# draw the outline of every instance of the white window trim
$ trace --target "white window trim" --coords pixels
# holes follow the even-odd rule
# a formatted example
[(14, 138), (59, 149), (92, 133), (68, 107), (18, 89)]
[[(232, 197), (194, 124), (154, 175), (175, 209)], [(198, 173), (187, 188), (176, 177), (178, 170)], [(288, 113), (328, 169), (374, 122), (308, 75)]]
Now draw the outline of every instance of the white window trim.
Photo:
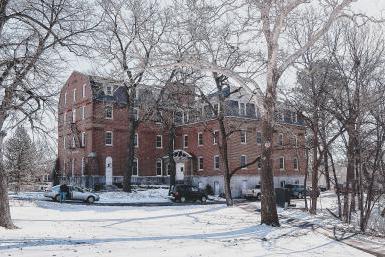
[(85, 118), (85, 113), (86, 109), (85, 111), (85, 106), (82, 106), (82, 120), (86, 119)]
[(82, 89), (82, 98), (85, 98), (86, 94), (86, 84), (83, 84)]
[(86, 133), (85, 132), (81, 132), (81, 146), (84, 147), (85, 147), (86, 139), (85, 141), (86, 135)]
[[(217, 142), (219, 139), (219, 131), (218, 130), (214, 130), (213, 133), (213, 145), (217, 145), (219, 143)], [(214, 135), (217, 134), (217, 137)]]
[[(283, 146), (284, 144), (284, 138), (283, 133), (279, 133), (278, 136), (278, 144), (279, 146)], [(282, 144), (281, 141), (281, 137), (282, 139)]]
[(298, 147), (298, 137), (296, 134), (294, 137), (295, 145), (295, 147)]
[[(245, 130), (241, 130), (240, 133), (240, 138), (241, 144), (247, 144), (247, 131)], [(244, 142), (242, 142), (242, 133), (244, 133), (245, 137), (244, 136), (245, 140)]]
[[(162, 149), (163, 147), (163, 139), (162, 135), (156, 135), (156, 144), (155, 145), (157, 149)], [(159, 136), (160, 138), (160, 146), (157, 145), (158, 139)]]
[[(279, 159), (279, 169), (281, 170), (285, 170), (285, 160), (284, 156), (280, 156)], [(281, 165), (280, 166), (281, 162), (281, 159), (283, 159), (283, 168), (280, 167)]]
[[(111, 131), (105, 131), (105, 138), (104, 139), (106, 147), (107, 146), (113, 146), (113, 132)], [(106, 137), (107, 133), (111, 133), (111, 144), (107, 144), (106, 139)]]
[[(214, 165), (214, 170), (219, 170), (220, 168), (220, 160), (219, 155), (214, 155), (213, 161), (214, 161), (213, 165), (214, 163), (213, 167)], [(219, 162), (218, 160), (218, 166), (219, 166), (217, 169), (216, 164), (216, 160), (217, 156), (218, 158)]]
[[(184, 134), (183, 137), (183, 148), (188, 148), (188, 134)], [(187, 147), (186, 144), (186, 136), (187, 138)]]
[[(294, 157), (293, 162), (293, 167), (295, 171), (298, 171), (299, 169), (299, 161), (297, 157)], [(296, 166), (298, 167), (294, 167), (294, 161), (296, 161)]]
[[(202, 163), (203, 164), (203, 159), (204, 161), (203, 156), (198, 156), (198, 171), (203, 171), (204, 169), (204, 165), (203, 165), (203, 169), (200, 168), (200, 164)], [(202, 162), (201, 161), (202, 159)]]
[(66, 146), (66, 135), (64, 135), (63, 138), (63, 149), (64, 149), (68, 148)]
[[(247, 156), (245, 155), (241, 155), (240, 157), (240, 161), (242, 157), (245, 157), (245, 166), (247, 165)], [(241, 169), (247, 169), (247, 167), (242, 167)], [(241, 163), (240, 162), (240, 164), (241, 164)]]
[[(198, 144), (196, 145), (200, 146), (203, 146), (204, 145), (203, 134), (202, 132), (198, 132), (198, 134), (197, 138)], [(200, 144), (200, 140), (199, 139), (201, 134), (202, 138), (202, 144)]]
[[(140, 147), (139, 146), (139, 138), (138, 133), (135, 133), (135, 134), (137, 140), (136, 141), (136, 145), (133, 146), (136, 148)], [(135, 140), (134, 139), (134, 141), (135, 141)]]
[(72, 135), (72, 139), (71, 144), (72, 148), (75, 148), (76, 146), (75, 137), (76, 136)]
[(76, 93), (77, 89), (75, 88), (73, 91), (73, 103), (76, 103)]
[[(242, 102), (238, 102), (239, 106), (239, 115), (242, 116), (246, 116), (246, 103)], [(243, 103), (243, 115), (242, 112), (241, 110), (242, 110), (241, 106)]]
[[(106, 119), (112, 120), (114, 115), (113, 114), (113, 106), (111, 105), (106, 105), (105, 108), (105, 113), (104, 112), (105, 116), (105, 120)], [(111, 117), (107, 117), (106, 113), (107, 114), (106, 110), (109, 106), (111, 109)]]
[(67, 92), (65, 92), (64, 95), (64, 105), (68, 104), (67, 103)]
[(136, 173), (138, 174), (134, 175), (132, 171), (132, 176), (136, 176), (135, 177), (139, 176), (139, 163), (138, 158), (135, 157), (134, 159), (134, 163), (136, 160), (136, 169), (137, 167)]
[[(163, 176), (163, 163), (161, 159), (157, 159), (156, 162), (156, 176), (160, 177)], [(161, 166), (161, 173), (162, 174), (158, 175), (157, 170), (158, 166), (157, 165), (159, 162), (161, 164), (160, 168)]]
[(75, 123), (76, 121), (76, 109), (75, 107), (72, 111), (72, 123)]

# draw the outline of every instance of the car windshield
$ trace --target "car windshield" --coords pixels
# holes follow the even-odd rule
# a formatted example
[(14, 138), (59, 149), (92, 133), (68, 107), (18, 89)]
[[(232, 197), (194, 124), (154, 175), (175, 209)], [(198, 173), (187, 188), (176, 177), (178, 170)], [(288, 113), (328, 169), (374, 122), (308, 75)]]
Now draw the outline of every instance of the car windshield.
[(52, 189), (50, 190), (58, 192), (60, 189), (60, 185), (59, 185), (52, 187)]
[(74, 191), (80, 192), (84, 192), (84, 190), (78, 187), (74, 187)]

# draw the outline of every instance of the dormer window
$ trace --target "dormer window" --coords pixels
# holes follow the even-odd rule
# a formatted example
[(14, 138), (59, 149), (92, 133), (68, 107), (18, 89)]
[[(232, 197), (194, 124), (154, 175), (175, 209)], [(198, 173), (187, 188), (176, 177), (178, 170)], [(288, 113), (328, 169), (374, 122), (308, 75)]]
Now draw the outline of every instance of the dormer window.
[(246, 107), (245, 103), (239, 103), (239, 115), (241, 116), (245, 116), (246, 114)]
[(106, 95), (112, 96), (113, 94), (113, 87), (111, 85), (107, 85), (109, 86), (106, 86)]

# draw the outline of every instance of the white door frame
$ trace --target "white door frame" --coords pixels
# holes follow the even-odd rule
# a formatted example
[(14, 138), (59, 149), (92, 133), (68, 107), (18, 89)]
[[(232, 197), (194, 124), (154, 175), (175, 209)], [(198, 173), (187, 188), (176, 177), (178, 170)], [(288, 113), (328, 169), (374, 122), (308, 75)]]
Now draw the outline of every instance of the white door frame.
[(112, 185), (113, 169), (112, 157), (108, 156), (106, 158), (105, 167), (105, 171), (106, 185)]
[(176, 181), (183, 181), (184, 179), (185, 166), (183, 162), (179, 162), (177, 163), (176, 164), (176, 178), (175, 176)]

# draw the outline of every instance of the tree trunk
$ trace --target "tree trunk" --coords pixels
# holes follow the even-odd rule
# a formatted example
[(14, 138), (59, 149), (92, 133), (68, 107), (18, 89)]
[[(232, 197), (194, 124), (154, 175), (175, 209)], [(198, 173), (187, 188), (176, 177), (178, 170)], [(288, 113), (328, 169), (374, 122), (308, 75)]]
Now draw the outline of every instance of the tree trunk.
[(272, 162), (272, 155), (274, 123), (275, 108), (276, 94), (276, 83), (274, 86), (274, 73), (269, 75), (267, 81), (267, 87), (265, 99), (264, 104), (264, 108), (265, 114), (262, 118), (262, 132), (263, 136), (262, 153), (262, 160), (261, 183), (261, 224), (264, 224), (274, 226), (280, 226), (278, 217), (277, 212), (275, 195), (274, 188), (274, 184)]
[[(331, 187), (330, 182), (329, 164), (328, 157), (328, 150), (324, 148), (324, 174), (326, 185), (326, 189), (329, 190), (330, 190)], [(325, 145), (324, 143), (324, 147), (326, 147)]]
[(341, 220), (342, 214), (341, 197), (340, 191), (340, 187), (337, 176), (334, 162), (333, 157), (329, 151), (327, 151), (328, 154), (330, 158), (333, 174), (334, 179), (335, 183), (337, 197), (338, 209), (338, 216)]
[[(349, 137), (348, 141), (347, 154), (347, 162), (348, 160), (346, 179), (346, 188), (344, 194), (343, 216), (344, 223), (345, 222), (350, 223), (351, 213), (352, 209), (351, 208), (351, 203), (353, 203), (355, 199), (351, 196), (353, 196), (352, 191), (353, 191), (354, 169), (355, 160), (354, 156), (355, 148), (354, 131), (353, 124), (348, 124), (347, 127), (347, 132)], [(350, 200), (350, 204), (349, 203), (349, 198)]]
[[(310, 196), (311, 196), (311, 207), (309, 212), (312, 214), (316, 214), (317, 208), (318, 188), (318, 170), (319, 166), (318, 155), (318, 147), (319, 143), (318, 138), (318, 128), (316, 127), (313, 132), (313, 155), (312, 176), (312, 188)], [(314, 124), (318, 124), (315, 121)]]
[[(3, 227), (10, 229), (16, 228), (12, 221), (10, 211), (8, 193), (7, 182), (7, 178), (3, 163), (3, 141), (5, 136), (4, 132), (0, 130), (0, 226)], [(2, 119), (0, 128), (2, 128), (3, 121)]]
[(172, 123), (169, 129), (168, 148), (168, 159), (169, 163), (168, 168), (168, 174), (170, 174), (170, 191), (172, 187), (172, 186), (176, 184), (176, 166), (173, 154), (174, 153), (174, 149), (175, 131), (175, 125), (176, 124)]
[[(308, 172), (309, 166), (309, 151), (306, 147), (305, 153), (306, 151), (306, 164), (305, 169), (304, 184), (305, 190), (307, 187)], [(305, 206), (305, 210), (308, 210), (308, 206), (307, 197), (308, 192), (307, 192), (304, 197)]]
[(218, 120), (220, 126), (221, 140), (220, 153), (221, 151), (221, 159), (223, 160), (224, 176), (224, 187), (226, 202), (227, 206), (233, 206), (233, 201), (231, 191), (231, 177), (229, 165), (228, 154), (228, 147), (227, 142), (226, 129), (224, 124), (223, 115), (221, 115), (221, 116)]

